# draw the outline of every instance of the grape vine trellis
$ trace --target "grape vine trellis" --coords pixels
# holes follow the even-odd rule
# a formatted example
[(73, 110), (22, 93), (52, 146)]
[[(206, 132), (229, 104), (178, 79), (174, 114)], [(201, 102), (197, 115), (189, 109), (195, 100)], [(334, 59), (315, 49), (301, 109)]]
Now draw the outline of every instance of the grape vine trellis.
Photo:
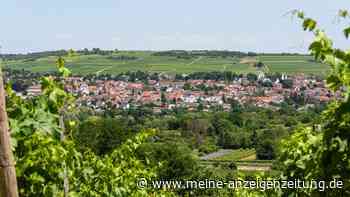
[[(342, 50), (333, 47), (333, 43), (323, 30), (319, 28), (316, 21), (310, 18), (305, 17), (304, 13), (299, 11), (292, 12), (299, 17), (302, 21), (303, 30), (313, 32), (315, 38), (309, 47), (311, 54), (319, 61), (330, 66), (331, 70), (326, 80), (327, 87), (335, 92), (339, 91), (343, 93), (343, 99), (332, 102), (322, 114), (321, 118), (323, 123), (319, 130), (310, 127), (298, 129), (290, 138), (283, 141), (281, 146), (280, 163), (282, 167), (284, 178), (292, 179), (323, 180), (329, 181), (335, 179), (340, 179), (344, 181), (344, 188), (341, 190), (334, 190), (328, 189), (324, 192), (320, 192), (314, 189), (308, 190), (301, 190), (285, 191), (289, 194), (312, 196), (350, 196), (350, 50)], [(339, 10), (339, 17), (345, 19), (349, 19), (349, 12), (345, 10)], [(343, 29), (344, 36), (348, 38), (350, 34), (350, 25)]]
[[(70, 133), (79, 124), (71, 120), (66, 120), (62, 121), (63, 114), (67, 114), (76, 110), (74, 104), (74, 97), (70, 94), (64, 91), (64, 78), (70, 75), (70, 71), (64, 66), (64, 60), (61, 56), (57, 61), (57, 68), (61, 76), (56, 78), (50, 76), (41, 78), (42, 95), (24, 100), (16, 95), (7, 85), (7, 111), (9, 118), (12, 140), (12, 149), (14, 152), (19, 191), (20, 196), (117, 196), (148, 196), (153, 195), (168, 196), (173, 194), (163, 191), (155, 191), (150, 189), (138, 190), (136, 185), (138, 179), (142, 177), (148, 179), (155, 177), (156, 166), (147, 166), (141, 161), (136, 158), (135, 153), (136, 148), (151, 135), (155, 132), (151, 130), (141, 132), (132, 139), (123, 144), (111, 153), (107, 155), (99, 157), (90, 151), (80, 152), (77, 150)], [(63, 133), (66, 137), (62, 140)]]

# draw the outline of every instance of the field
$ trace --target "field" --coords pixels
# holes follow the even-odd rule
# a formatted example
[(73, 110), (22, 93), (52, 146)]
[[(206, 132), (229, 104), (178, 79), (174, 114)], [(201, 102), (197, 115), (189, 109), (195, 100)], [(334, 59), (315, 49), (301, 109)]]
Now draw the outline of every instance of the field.
[[(151, 54), (154, 52), (142, 51), (123, 51), (109, 55), (78, 55), (71, 57), (65, 57), (66, 61), (66, 66), (71, 69), (74, 74), (91, 74), (95, 73), (100, 74), (106, 73), (113, 74), (129, 71), (144, 71), (164, 73), (186, 73), (199, 72), (222, 71), (231, 71), (241, 73), (258, 72), (259, 70), (250, 64), (242, 63), (241, 59), (237, 57), (217, 57), (199, 56), (186, 59), (172, 56), (155, 56)], [(328, 71), (328, 66), (312, 61), (312, 56), (290, 55), (276, 55), (274, 56), (260, 56), (255, 58), (256, 61), (261, 61), (266, 65), (268, 65), (269, 71), (273, 72), (290, 73), (302, 73), (323, 75)], [(56, 57), (51, 56), (34, 60), (29, 60), (5, 61), (6, 67), (14, 69), (23, 69), (35, 72), (39, 72), (54, 71)], [(121, 56), (126, 57), (133, 57), (129, 59), (122, 59)]]
[(236, 150), (232, 150), (226, 154), (218, 157), (213, 158), (213, 160), (220, 161), (235, 161), (242, 160), (240, 161), (255, 160), (256, 158), (256, 153), (254, 149), (238, 149)]
[(204, 165), (212, 165), (219, 164), (228, 165), (232, 162), (235, 162), (239, 171), (249, 172), (256, 171), (256, 172), (261, 171), (270, 172), (272, 167), (272, 161), (268, 160), (256, 160), (256, 151), (253, 149), (237, 149), (233, 150), (219, 150), (218, 152), (210, 154), (206, 157), (202, 157), (201, 160), (201, 164)]

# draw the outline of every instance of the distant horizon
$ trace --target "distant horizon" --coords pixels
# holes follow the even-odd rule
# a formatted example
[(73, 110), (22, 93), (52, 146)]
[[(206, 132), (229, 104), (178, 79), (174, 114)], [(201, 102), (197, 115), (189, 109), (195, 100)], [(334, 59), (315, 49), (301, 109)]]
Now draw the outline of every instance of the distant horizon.
[(152, 50), (132, 49), (110, 49), (104, 48), (94, 47), (92, 48), (83, 48), (75, 49), (71, 48), (65, 49), (57, 49), (45, 50), (29, 52), (17, 53), (4, 53), (0, 51), (0, 55), (24, 55), (36, 53), (52, 52), (57, 51), (63, 51), (61, 50), (67, 51), (71, 49), (75, 51), (81, 51), (85, 49), (91, 50), (94, 48), (98, 48), (103, 51), (113, 51), (117, 50), (123, 52), (155, 52), (174, 51), (188, 51), (186, 52), (193, 51), (223, 51), (238, 52), (247, 53), (266, 54), (289, 54), (306, 55), (310, 55), (309, 53), (295, 52), (287, 52), (283, 51), (279, 52), (266, 52), (246, 51), (236, 50), (216, 49), (174, 49), (156, 50)]
[(337, 4), (332, 0), (325, 0), (320, 3), (318, 0), (299, 1), (287, 0), (283, 1), (273, 0), (268, 2), (248, 0), (192, 1), (179, 0), (175, 1), (153, 0), (146, 1), (124, 0), (88, 1), (79, 0), (73, 1), (63, 0), (59, 1), (31, 0), (23, 1), (19, 0), (3, 1), (0, 10), (0, 16), (3, 20), (1, 25), (0, 38), (1, 53), (13, 54), (64, 49), (96, 48), (130, 50), (149, 50), (162, 51), (172, 49), (201, 49), (247, 51), (270, 53), (282, 52), (291, 53), (306, 53), (307, 49), (313, 38), (312, 33), (303, 31), (299, 20), (292, 16), (290, 11), (296, 9), (305, 11), (305, 16), (316, 19), (320, 27), (325, 29), (327, 34), (334, 39), (335, 47), (343, 49), (349, 47), (349, 40), (346, 40), (339, 26), (346, 25), (346, 21), (341, 21), (335, 17), (340, 9), (350, 9), (350, 4), (349, 0), (337, 0)]

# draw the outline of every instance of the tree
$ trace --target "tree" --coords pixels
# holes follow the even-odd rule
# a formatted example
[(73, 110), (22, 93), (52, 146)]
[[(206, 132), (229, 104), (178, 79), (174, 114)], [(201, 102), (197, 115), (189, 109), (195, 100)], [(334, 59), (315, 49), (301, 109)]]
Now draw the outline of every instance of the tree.
[(286, 80), (281, 80), (282, 87), (288, 89), (289, 89), (293, 87), (293, 80), (289, 79), (284, 79)]
[(167, 101), (166, 96), (163, 90), (161, 93), (161, 102), (162, 104), (166, 104)]
[(191, 84), (187, 82), (186, 82), (183, 87), (184, 90), (191, 90)]
[(230, 118), (233, 123), (238, 126), (241, 126), (243, 124), (241, 115), (242, 111), (242, 107), (240, 103), (238, 101), (234, 100), (231, 103), (231, 105)]
[(275, 123), (271, 124), (273, 125), (267, 125), (267, 127), (263, 129), (257, 130), (256, 150), (258, 159), (267, 160), (275, 159), (275, 157), (277, 153), (277, 148), (278, 144), (282, 138), (287, 136), (288, 132), (286, 128), (282, 125)]
[(210, 126), (210, 122), (209, 120), (205, 118), (192, 116), (191, 113), (190, 115), (186, 115), (183, 119), (181, 123), (182, 128), (184, 135), (190, 137), (194, 137), (195, 139), (195, 144), (198, 146), (202, 144), (203, 143), (208, 131), (208, 129)]
[(89, 55), (89, 49), (85, 48), (83, 50), (83, 54), (85, 55)]
[(233, 149), (244, 148), (248, 147), (250, 143), (249, 140), (250, 140), (249, 137), (245, 131), (234, 126), (229, 130), (223, 130), (221, 136), (220, 134), (219, 139), (218, 141), (220, 146), (226, 149)]
[(268, 80), (267, 81), (263, 81), (262, 84), (262, 86), (267, 87), (273, 87), (273, 85), (272, 81)]
[(255, 82), (257, 79), (258, 78), (256, 74), (252, 73), (248, 73), (247, 75), (247, 79), (251, 82)]
[(203, 111), (204, 107), (203, 103), (200, 99), (198, 102), (197, 111)]
[(194, 173), (198, 166), (198, 164), (190, 148), (185, 144), (177, 142), (158, 142), (154, 143), (142, 144), (138, 150), (139, 157), (142, 159), (148, 158), (153, 164), (162, 163), (162, 167), (158, 169), (159, 171), (159, 179), (164, 180), (181, 180), (190, 178)]
[(68, 57), (72, 57), (76, 56), (76, 52), (72, 49), (69, 49), (68, 52)]
[(259, 61), (260, 62), (256, 62), (254, 66), (258, 68), (261, 68), (265, 66), (263, 62)]
[(93, 152), (98, 155), (103, 155), (110, 152), (127, 140), (127, 139), (131, 137), (132, 130), (126, 125), (126, 121), (122, 119), (111, 118), (105, 117), (91, 116), (82, 122), (80, 124), (76, 132), (73, 133), (73, 136), (78, 146), (83, 149), (89, 149)]

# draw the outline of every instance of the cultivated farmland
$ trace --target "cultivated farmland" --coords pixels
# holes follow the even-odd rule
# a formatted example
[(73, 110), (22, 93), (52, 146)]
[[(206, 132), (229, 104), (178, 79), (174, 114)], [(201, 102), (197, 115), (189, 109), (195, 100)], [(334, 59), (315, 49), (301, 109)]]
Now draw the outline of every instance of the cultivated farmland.
[[(231, 71), (241, 73), (258, 72), (259, 68), (254, 67), (251, 63), (246, 63), (241, 60), (246, 57), (226, 56), (193, 56), (186, 58), (181, 58), (174, 56), (155, 56), (154, 52), (146, 51), (121, 51), (106, 55), (89, 54), (89, 55), (78, 54), (72, 57), (65, 57), (66, 65), (73, 73), (86, 74), (91, 74), (95, 73), (100, 74), (116, 74), (129, 71), (144, 71), (164, 73), (186, 73), (199, 72), (222, 71)], [(251, 58), (257, 62), (263, 62), (269, 72), (296, 73), (303, 73), (324, 75), (329, 67), (313, 61), (312, 56), (296, 55), (262, 55)], [(10, 60), (5, 62), (6, 67), (14, 69), (23, 69), (38, 72), (55, 71), (54, 65), (57, 57), (51, 56), (34, 59)]]

